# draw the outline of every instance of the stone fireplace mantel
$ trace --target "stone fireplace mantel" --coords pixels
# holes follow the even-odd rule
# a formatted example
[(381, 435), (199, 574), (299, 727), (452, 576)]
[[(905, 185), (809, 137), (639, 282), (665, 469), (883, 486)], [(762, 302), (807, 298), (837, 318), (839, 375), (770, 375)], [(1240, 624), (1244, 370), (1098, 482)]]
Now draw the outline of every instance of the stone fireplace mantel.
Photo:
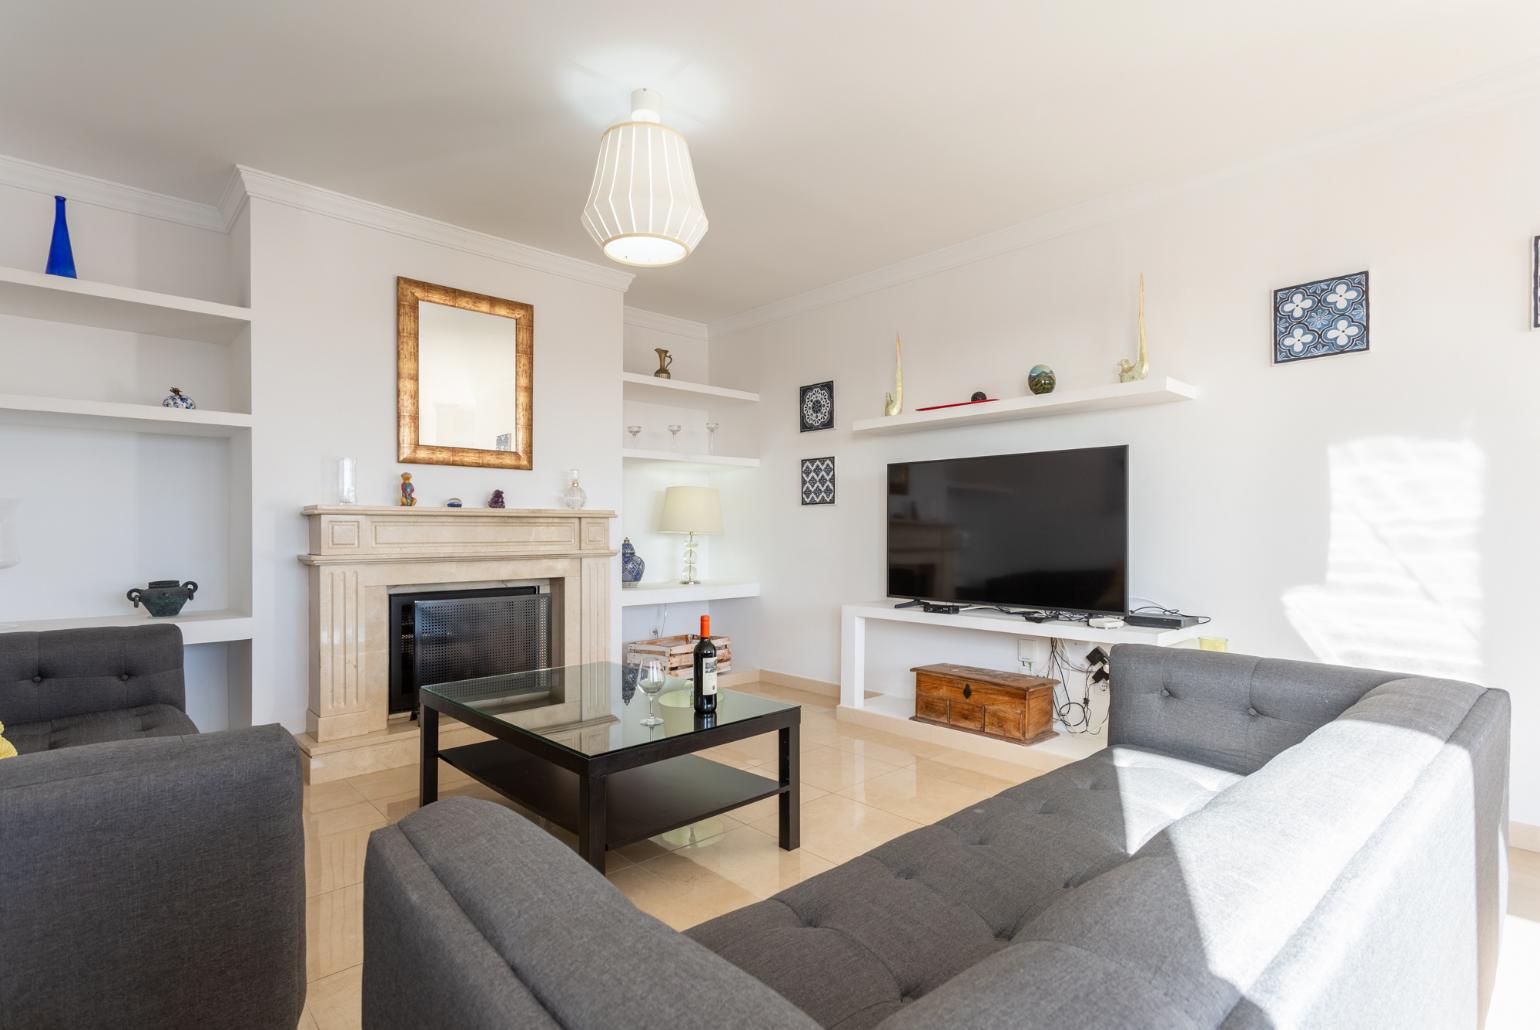
[(299, 735), (311, 783), (408, 763), (415, 757), (414, 727), (392, 729), (388, 718), (389, 656), (389, 593), (396, 589), (507, 581), (548, 580), (561, 610), (561, 662), (568, 665), (609, 660), (612, 559), (609, 528), (615, 512), (598, 510), (338, 506), (309, 506), (302, 510), (309, 524), (309, 552), (298, 557), (309, 571), (309, 698), (306, 733)]

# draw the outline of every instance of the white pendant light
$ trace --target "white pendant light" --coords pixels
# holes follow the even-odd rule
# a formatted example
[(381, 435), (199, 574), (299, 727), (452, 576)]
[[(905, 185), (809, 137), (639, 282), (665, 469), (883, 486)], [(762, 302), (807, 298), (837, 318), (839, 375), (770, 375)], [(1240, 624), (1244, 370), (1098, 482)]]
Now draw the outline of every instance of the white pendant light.
[(687, 142), (679, 132), (661, 124), (658, 95), (647, 88), (633, 91), (630, 117), (613, 125), (603, 135), (591, 191), (582, 216), (583, 225), (609, 258), (624, 264), (645, 267), (667, 266), (688, 258), (707, 231), (708, 223), (698, 192)]

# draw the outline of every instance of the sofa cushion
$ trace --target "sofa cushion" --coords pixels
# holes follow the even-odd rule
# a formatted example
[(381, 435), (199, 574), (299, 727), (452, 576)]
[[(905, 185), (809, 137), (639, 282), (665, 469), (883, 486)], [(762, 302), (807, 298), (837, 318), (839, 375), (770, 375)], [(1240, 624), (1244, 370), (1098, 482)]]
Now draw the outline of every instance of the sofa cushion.
[(1021, 927), (1063, 894), (1120, 863), (1168, 824), (1201, 807), (1240, 778), (1234, 774), (1132, 748), (1113, 748), (1017, 786), (758, 903), (707, 922), (689, 931), (691, 936), (776, 989), (824, 1026), (850, 1030), (872, 1026), (1006, 946)]
[(82, 745), (150, 737), (196, 735), (197, 727), (185, 713), (169, 705), (153, 704), (130, 708), (66, 716), (45, 721), (7, 726), (6, 734), (21, 755)]
[[(1345, 871), (1398, 807), (1416, 805), (1414, 787), (1444, 751), (1484, 692), (1478, 686), (1430, 679), (1398, 679), (1375, 688), (1346, 712), (1201, 809), (1161, 830), (1136, 855), (1078, 891), (1064, 892), (1024, 927), (1008, 952), (979, 963), (894, 1021), (893, 1028), (990, 1026), (977, 999), (987, 993), (992, 1009), (1015, 1008), (1020, 1027), (1085, 1028), (1128, 1025), (1218, 1026), (1239, 1009), (1291, 938), (1307, 929), (1312, 914), (1335, 890)], [(1089, 1009), (1064, 1012), (1041, 1002), (1045, 994), (1064, 995), (1054, 981), (1076, 954), (1083, 969), (1118, 969), (1128, 1020), (1108, 1022)], [(1294, 1025), (1254, 1011), (1243, 1025)], [(1349, 1012), (1341, 1025), (1356, 1025), (1361, 1012)], [(1029, 955), (1047, 959), (1047, 965), (1026, 962)]]
[(149, 623), (137, 626), (8, 633), (0, 634), (0, 721), (15, 726), (96, 712), (161, 704), (185, 711), (182, 635), (175, 624)]

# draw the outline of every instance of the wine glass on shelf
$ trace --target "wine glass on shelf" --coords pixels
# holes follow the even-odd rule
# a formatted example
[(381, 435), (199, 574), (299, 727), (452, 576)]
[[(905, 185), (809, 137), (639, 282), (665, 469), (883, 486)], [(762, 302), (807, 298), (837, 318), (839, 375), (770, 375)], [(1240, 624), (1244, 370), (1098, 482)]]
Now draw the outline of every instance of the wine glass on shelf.
[(683, 427), (679, 424), (670, 424), (667, 427), (671, 435), (671, 444), (674, 450), (678, 450), (678, 436)]
[(641, 425), (628, 425), (625, 430), (630, 434), (632, 442), (631, 446), (635, 449), (639, 435), (643, 428)]
[(720, 423), (715, 421), (709, 421), (705, 423), (705, 427), (708, 432), (708, 454), (714, 455), (716, 451), (715, 436), (716, 432), (720, 427)]
[(641, 659), (638, 669), (637, 685), (648, 699), (648, 715), (640, 721), (642, 725), (650, 727), (661, 725), (663, 720), (656, 715), (654, 704), (665, 684), (665, 677), (661, 660), (655, 657)]

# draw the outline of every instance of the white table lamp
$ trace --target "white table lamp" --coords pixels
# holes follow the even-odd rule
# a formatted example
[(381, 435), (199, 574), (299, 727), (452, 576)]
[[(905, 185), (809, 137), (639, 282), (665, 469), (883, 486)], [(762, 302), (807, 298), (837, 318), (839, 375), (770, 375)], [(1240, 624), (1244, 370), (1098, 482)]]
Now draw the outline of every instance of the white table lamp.
[(684, 552), (684, 571), (680, 583), (687, 585), (698, 584), (697, 569), (698, 547), (696, 535), (717, 535), (722, 533), (722, 522), (718, 490), (713, 488), (697, 486), (671, 486), (666, 489), (659, 529), (662, 533), (679, 533), (687, 535)]

